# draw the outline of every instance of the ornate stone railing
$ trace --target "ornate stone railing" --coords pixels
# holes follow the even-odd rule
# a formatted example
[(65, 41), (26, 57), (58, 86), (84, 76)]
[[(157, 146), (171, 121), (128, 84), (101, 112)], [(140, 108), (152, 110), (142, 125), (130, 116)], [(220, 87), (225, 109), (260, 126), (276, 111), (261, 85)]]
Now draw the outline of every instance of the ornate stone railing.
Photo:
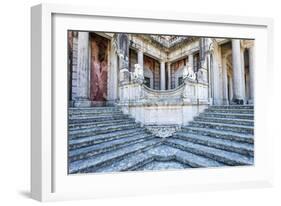
[(181, 84), (181, 85), (173, 89), (167, 90), (155, 90), (146, 86), (147, 85), (142, 85), (143, 98), (150, 99), (158, 99), (156, 100), (163, 99), (182, 99), (183, 91), (184, 93), (185, 84)]
[[(183, 73), (184, 80), (183, 84), (176, 88), (171, 90), (156, 90), (149, 88), (143, 84), (143, 73), (142, 68), (135, 64), (135, 72), (131, 73), (127, 71), (120, 70), (120, 77), (122, 81), (119, 82), (119, 97), (120, 99), (118, 103), (124, 113), (132, 115), (137, 121), (147, 126), (152, 126), (152, 131), (157, 131), (161, 136), (165, 136), (167, 132), (161, 125), (185, 125), (196, 115), (208, 106), (208, 84), (200, 82), (196, 79), (196, 75), (188, 70), (187, 67)], [(174, 131), (174, 126), (169, 131)]]
[(149, 88), (143, 84), (137, 83), (138, 82), (125, 84), (120, 87), (119, 93), (120, 99), (119, 104), (131, 106), (137, 106), (144, 105), (148, 106), (155, 105), (183, 105), (203, 103), (206, 104), (208, 101), (208, 84), (199, 83), (195, 80), (191, 80), (186, 78), (183, 84), (178, 87), (174, 89), (168, 90), (156, 90)]

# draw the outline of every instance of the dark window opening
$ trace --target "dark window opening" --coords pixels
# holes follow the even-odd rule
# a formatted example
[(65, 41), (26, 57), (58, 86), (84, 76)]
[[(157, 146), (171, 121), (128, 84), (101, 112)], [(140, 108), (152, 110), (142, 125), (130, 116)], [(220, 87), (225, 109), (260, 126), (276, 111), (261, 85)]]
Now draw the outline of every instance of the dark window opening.
[(145, 85), (150, 88), (150, 78), (148, 77), (144, 77), (144, 85)]

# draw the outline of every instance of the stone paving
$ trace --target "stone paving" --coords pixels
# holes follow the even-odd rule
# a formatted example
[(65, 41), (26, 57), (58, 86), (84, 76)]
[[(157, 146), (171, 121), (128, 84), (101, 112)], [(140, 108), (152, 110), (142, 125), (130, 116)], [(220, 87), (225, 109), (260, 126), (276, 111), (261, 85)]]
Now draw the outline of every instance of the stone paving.
[(136, 171), (153, 170), (171, 170), (191, 168), (231, 166), (254, 165), (254, 110), (253, 106), (238, 106), (212, 106), (207, 109), (186, 126), (182, 127), (181, 130), (166, 138), (160, 138), (153, 135), (139, 124), (135, 123), (134, 119), (127, 115), (125, 115), (116, 107), (69, 108), (69, 149), (68, 153), (69, 169), (69, 174), (100, 172)]

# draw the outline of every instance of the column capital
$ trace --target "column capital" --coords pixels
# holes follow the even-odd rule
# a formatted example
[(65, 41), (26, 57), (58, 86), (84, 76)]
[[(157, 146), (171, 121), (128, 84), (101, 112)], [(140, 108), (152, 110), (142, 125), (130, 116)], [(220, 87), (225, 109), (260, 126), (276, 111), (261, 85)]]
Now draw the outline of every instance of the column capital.
[(139, 53), (143, 53), (144, 51), (141, 47), (140, 48), (136, 48), (137, 52)]

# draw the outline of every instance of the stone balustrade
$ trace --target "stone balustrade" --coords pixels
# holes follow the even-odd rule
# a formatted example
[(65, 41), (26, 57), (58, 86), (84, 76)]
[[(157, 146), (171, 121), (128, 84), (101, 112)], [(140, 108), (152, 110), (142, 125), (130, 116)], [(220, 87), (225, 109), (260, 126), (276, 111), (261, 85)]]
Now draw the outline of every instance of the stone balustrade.
[(200, 83), (194, 80), (185, 77), (184, 83), (175, 89), (167, 90), (156, 90), (149, 88), (143, 84), (133, 82), (120, 86), (119, 95), (120, 96), (119, 105), (122, 109), (124, 113), (132, 115), (137, 121), (145, 125), (160, 124), (170, 124), (185, 125), (192, 120), (194, 116), (205, 109), (208, 105), (208, 84)]

